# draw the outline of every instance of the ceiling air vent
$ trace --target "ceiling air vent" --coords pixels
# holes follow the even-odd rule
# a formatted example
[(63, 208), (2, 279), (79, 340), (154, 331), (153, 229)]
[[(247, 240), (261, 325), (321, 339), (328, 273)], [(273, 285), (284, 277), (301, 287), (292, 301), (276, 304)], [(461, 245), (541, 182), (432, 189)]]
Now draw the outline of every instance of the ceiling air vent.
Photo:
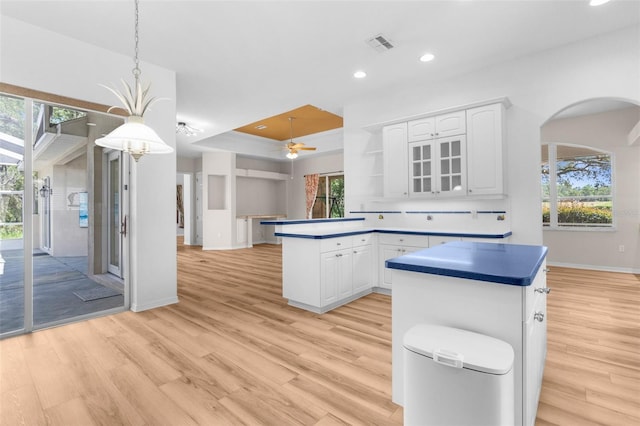
[(383, 35), (379, 34), (371, 38), (366, 41), (369, 46), (370, 46), (375, 50), (379, 52), (384, 52), (389, 50), (394, 47), (390, 40)]

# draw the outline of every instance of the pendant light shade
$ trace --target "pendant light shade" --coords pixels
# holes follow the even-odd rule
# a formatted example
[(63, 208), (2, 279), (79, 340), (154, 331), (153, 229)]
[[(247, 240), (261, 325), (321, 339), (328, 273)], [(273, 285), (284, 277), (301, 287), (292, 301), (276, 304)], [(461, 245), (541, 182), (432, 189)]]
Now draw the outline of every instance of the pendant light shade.
[(103, 147), (128, 152), (137, 161), (143, 154), (169, 153), (173, 152), (173, 148), (167, 145), (157, 134), (154, 130), (144, 124), (143, 118), (138, 116), (130, 116), (125, 124), (120, 126), (107, 135), (94, 141), (96, 144)]
[(139, 0), (135, 0), (135, 37), (134, 42), (135, 46), (134, 67), (132, 71), (136, 83), (132, 87), (123, 80), (123, 90), (119, 91), (107, 86), (103, 86), (114, 94), (122, 103), (126, 111), (130, 114), (125, 124), (120, 126), (107, 135), (95, 141), (96, 145), (129, 153), (137, 162), (143, 154), (170, 153), (175, 150), (163, 141), (154, 130), (144, 124), (143, 115), (152, 104), (159, 100), (148, 96), (150, 84), (143, 88), (140, 78), (141, 71), (139, 67), (138, 47), (139, 37)]

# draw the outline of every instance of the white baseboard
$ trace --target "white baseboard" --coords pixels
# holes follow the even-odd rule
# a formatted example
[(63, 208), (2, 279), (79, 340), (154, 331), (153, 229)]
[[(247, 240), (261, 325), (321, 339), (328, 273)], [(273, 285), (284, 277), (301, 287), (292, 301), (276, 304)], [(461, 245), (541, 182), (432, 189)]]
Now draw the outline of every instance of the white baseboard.
[(547, 266), (553, 266), (571, 268), (580, 269), (601, 271), (610, 272), (627, 273), (634, 274), (640, 274), (640, 269), (630, 268), (611, 267), (607, 266), (595, 265), (588, 265), (567, 263), (557, 262), (547, 262)]
[(141, 312), (147, 310), (169, 305), (174, 304), (179, 302), (178, 297), (174, 296), (175, 297), (171, 297), (154, 301), (149, 303), (141, 304), (132, 303), (130, 309), (134, 312)]

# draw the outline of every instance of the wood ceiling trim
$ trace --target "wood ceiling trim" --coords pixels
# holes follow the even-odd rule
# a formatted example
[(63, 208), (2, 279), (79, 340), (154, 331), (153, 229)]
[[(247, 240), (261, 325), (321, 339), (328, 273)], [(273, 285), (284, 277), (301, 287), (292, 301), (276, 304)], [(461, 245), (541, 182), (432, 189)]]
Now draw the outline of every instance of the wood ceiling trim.
[[(280, 141), (290, 140), (291, 136), (291, 131), (289, 117), (293, 118), (292, 129), (293, 127), (293, 139), (312, 134), (318, 133), (343, 127), (343, 118), (339, 116), (311, 105), (306, 105), (290, 111), (254, 122), (236, 129), (235, 131)], [(263, 129), (259, 129), (258, 126), (267, 126)]]
[(129, 115), (125, 110), (119, 107), (108, 112), (109, 106), (105, 105), (59, 95), (27, 88), (6, 83), (0, 82), (0, 92), (8, 94), (37, 100), (52, 104), (76, 108), (88, 111), (106, 113), (126, 117)]

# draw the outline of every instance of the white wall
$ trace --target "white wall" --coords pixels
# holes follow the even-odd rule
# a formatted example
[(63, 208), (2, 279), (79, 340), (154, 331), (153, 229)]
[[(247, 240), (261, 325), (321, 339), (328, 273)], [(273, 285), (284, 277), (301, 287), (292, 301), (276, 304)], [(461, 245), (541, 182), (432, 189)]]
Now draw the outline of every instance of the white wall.
[[(112, 106), (118, 103), (114, 96), (97, 83), (112, 84), (122, 78), (132, 81), (131, 70), (133, 66), (131, 57), (114, 53), (7, 17), (2, 15), (0, 25), (0, 75), (3, 82), (28, 88)], [(176, 253), (174, 219), (176, 158), (174, 154), (146, 156), (131, 167), (130, 194), (131, 206), (130, 219), (130, 265), (128, 278), (131, 288), (131, 309), (137, 311), (177, 302)], [(154, 96), (170, 100), (157, 103), (145, 118), (146, 123), (152, 127), (166, 143), (175, 148), (176, 86), (175, 72), (142, 62), (141, 67), (143, 80), (153, 82), (151, 90)], [(56, 48), (43, 48), (43, 41)]]
[[(203, 210), (202, 214), (203, 220), (203, 250), (217, 250), (234, 248), (236, 235), (236, 181), (235, 177), (236, 161), (236, 154), (229, 152), (212, 152), (203, 154), (202, 161), (203, 198), (202, 202)], [(209, 209), (209, 199), (217, 195), (209, 185), (209, 176), (223, 176), (225, 180), (224, 195), (224, 208), (214, 209)]]
[(83, 155), (62, 166), (54, 166), (51, 182), (53, 191), (51, 200), (52, 218), (52, 255), (57, 257), (74, 256), (88, 256), (88, 228), (80, 228), (79, 223), (79, 206), (71, 205), (71, 200), (76, 205), (79, 200), (77, 192), (87, 192), (87, 166), (86, 155)]
[[(640, 120), (640, 107), (633, 107), (620, 110), (571, 118), (552, 120), (542, 128), (542, 143), (564, 143), (588, 146), (612, 153), (614, 185), (614, 230), (573, 230), (569, 231), (553, 230), (544, 230), (543, 235), (544, 244), (549, 247), (548, 262), (552, 264), (589, 268), (640, 272), (640, 145), (629, 146), (627, 140), (628, 133)], [(625, 252), (619, 252), (619, 245), (624, 245)]]
[(372, 124), (504, 96), (510, 99), (512, 106), (507, 111), (507, 153), (508, 169), (506, 174), (513, 243), (542, 244), (540, 208), (539, 168), (540, 160), (540, 126), (560, 109), (585, 99), (603, 97), (615, 97), (640, 101), (640, 34), (638, 26), (522, 58), (443, 81), (431, 81), (427, 73), (422, 80), (405, 82), (382, 93), (377, 93), (345, 106), (344, 111), (345, 134), (344, 149), (347, 211), (358, 210), (363, 206), (371, 206), (371, 187), (382, 183), (379, 179), (369, 178), (362, 168), (362, 153), (374, 138), (380, 137), (363, 129)]
[(342, 153), (333, 153), (331, 154), (319, 155), (303, 158), (303, 154), (295, 160), (289, 163), (289, 171), (291, 178), (289, 183), (288, 204), (288, 219), (306, 219), (306, 201), (304, 175), (317, 173), (320, 174), (344, 171), (344, 157)]

